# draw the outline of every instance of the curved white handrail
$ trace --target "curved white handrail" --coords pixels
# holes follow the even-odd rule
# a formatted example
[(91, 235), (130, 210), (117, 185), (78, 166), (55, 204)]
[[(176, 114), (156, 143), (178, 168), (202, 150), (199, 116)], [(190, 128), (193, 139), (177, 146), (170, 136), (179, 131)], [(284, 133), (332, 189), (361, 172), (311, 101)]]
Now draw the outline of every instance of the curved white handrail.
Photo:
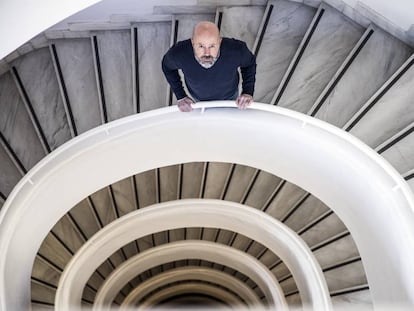
[[(89, 278), (102, 262), (123, 245), (147, 235), (158, 232), (191, 226), (211, 228), (220, 228), (240, 233), (262, 244), (278, 255), (292, 272), (304, 302), (322, 310), (330, 308), (329, 294), (321, 270), (312, 253), (299, 236), (283, 224), (270, 216), (253, 208), (236, 203), (217, 200), (189, 199), (162, 203), (132, 212), (112, 222), (89, 239), (78, 251), (67, 265), (60, 279), (55, 298), (55, 309), (62, 311), (79, 307), (83, 290)], [(269, 304), (285, 311), (287, 305), (283, 292), (274, 276), (265, 266), (250, 255), (227, 246), (205, 241), (181, 241), (150, 249), (135, 256), (121, 264), (104, 282), (96, 295), (94, 309), (99, 310), (111, 303), (119, 292), (131, 278), (130, 270), (135, 271), (134, 275), (168, 262), (185, 259), (204, 259), (225, 265), (250, 277), (261, 289), (265, 295)]]
[(130, 292), (121, 304), (120, 311), (125, 311), (137, 305), (141, 301), (143, 297), (155, 290), (168, 284), (181, 281), (196, 280), (204, 281), (220, 285), (238, 294), (249, 306), (256, 307), (261, 304), (256, 294), (252, 289), (235, 277), (227, 273), (210, 268), (204, 267), (194, 267), (190, 266), (173, 269), (157, 275), (143, 282)]
[(179, 113), (176, 107), (170, 107), (125, 118), (92, 130), (70, 141), (47, 156), (27, 174), (15, 188), (1, 210), (0, 221), (0, 308), (27, 309), (30, 303), (30, 278), (32, 264), (41, 242), (56, 222), (72, 207), (88, 195), (111, 183), (134, 174), (158, 167), (196, 161), (217, 161), (243, 164), (269, 172), (294, 183), (313, 194), (334, 210), (350, 231), (357, 245), (364, 264), (374, 304), (387, 303), (414, 304), (414, 268), (412, 264), (414, 260), (414, 218), (412, 193), (404, 180), (391, 166), (367, 146), (347, 133), (316, 119), (288, 110), (264, 104), (253, 104), (247, 111), (237, 111), (233, 102), (197, 103), (194, 113)]

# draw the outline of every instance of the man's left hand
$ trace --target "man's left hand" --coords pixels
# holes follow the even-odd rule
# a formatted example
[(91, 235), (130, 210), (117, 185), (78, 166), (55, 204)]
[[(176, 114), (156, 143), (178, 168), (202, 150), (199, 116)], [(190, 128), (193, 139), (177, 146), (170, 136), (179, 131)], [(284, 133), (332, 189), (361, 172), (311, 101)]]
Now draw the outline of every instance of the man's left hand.
[(244, 110), (253, 102), (253, 98), (251, 95), (247, 94), (242, 94), (236, 99), (236, 103), (239, 109)]

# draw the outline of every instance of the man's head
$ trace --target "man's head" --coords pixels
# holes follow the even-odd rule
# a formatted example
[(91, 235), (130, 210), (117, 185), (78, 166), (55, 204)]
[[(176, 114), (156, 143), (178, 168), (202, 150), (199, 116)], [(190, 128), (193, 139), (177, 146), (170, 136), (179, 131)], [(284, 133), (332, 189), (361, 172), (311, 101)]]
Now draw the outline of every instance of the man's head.
[(221, 39), (218, 28), (215, 24), (211, 22), (204, 21), (198, 23), (193, 30), (192, 43), (196, 60), (205, 68), (209, 68), (213, 66), (219, 56)]

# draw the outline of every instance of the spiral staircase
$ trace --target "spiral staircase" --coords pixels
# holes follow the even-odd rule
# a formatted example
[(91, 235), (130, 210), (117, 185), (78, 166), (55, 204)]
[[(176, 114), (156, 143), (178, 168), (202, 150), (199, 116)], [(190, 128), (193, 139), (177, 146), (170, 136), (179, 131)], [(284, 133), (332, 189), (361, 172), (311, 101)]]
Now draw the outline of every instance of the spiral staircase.
[[(414, 88), (413, 45), (401, 35), (389, 33), (358, 12), (349, 13), (319, 1), (311, 1), (307, 4), (286, 0), (264, 1), (199, 1), (198, 5), (155, 6), (153, 16), (140, 19), (129, 16), (114, 16), (110, 23), (73, 23), (68, 30), (49, 29), (19, 48), (0, 62), (0, 207), (4, 204), (18, 182), (41, 160), (65, 143), (94, 128), (124, 117), (174, 105), (175, 100), (161, 71), (161, 58), (171, 45), (190, 36), (194, 25), (200, 20), (211, 20), (219, 26), (222, 36), (239, 38), (245, 41), (257, 58), (255, 101), (290, 109), (327, 122), (350, 133), (368, 145), (388, 161), (414, 190)], [(288, 181), (256, 167), (233, 163), (209, 161), (205, 162), (184, 162), (149, 170), (107, 185), (100, 190), (85, 197), (58, 221), (43, 240), (33, 263), (31, 278), (31, 302), (33, 310), (53, 310), (60, 279), (70, 261), (91, 238), (112, 223), (123, 217), (149, 206), (183, 199), (211, 199), (247, 205), (272, 217), (293, 230), (307, 245), (320, 265), (334, 307), (347, 306), (371, 309), (373, 303), (363, 261), (349, 229), (332, 209), (311, 193)], [(221, 274), (216, 279), (191, 277), (161, 283), (141, 298), (162, 306), (184, 306), (189, 305), (222, 306), (230, 303), (230, 297), (245, 303), (244, 295), (217, 279), (230, 277), (263, 305), (269, 305), (268, 296), (257, 282), (228, 262), (219, 262), (205, 256), (200, 258), (190, 257), (167, 261), (130, 276), (109, 304), (120, 307), (134, 290), (176, 271), (206, 271), (207, 275)], [(102, 286), (124, 263), (148, 251), (182, 241), (206, 243), (228, 246), (251, 256), (266, 267), (277, 280), (289, 307), (300, 308), (302, 303), (298, 285), (286, 264), (266, 245), (235, 231), (225, 229), (189, 225), (184, 227), (155, 232), (118, 247), (91, 275), (82, 291), (82, 306), (92, 308)], [(333, 188), (337, 176), (331, 176)], [(39, 210), (39, 217), (48, 217)], [(103, 170), (117, 170), (106, 166)]]

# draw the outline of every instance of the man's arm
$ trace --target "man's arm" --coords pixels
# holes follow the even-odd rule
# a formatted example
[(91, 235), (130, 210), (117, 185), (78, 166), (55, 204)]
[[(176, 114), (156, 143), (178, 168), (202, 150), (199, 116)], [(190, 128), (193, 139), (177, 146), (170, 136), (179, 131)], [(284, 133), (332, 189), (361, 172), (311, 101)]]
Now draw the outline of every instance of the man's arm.
[(243, 43), (241, 51), (241, 67), (240, 65), (242, 80), (242, 94), (247, 94), (253, 96), (254, 92), (255, 81), (256, 71), (256, 57), (250, 51), (247, 47), (245, 43)]
[(178, 100), (179, 100), (187, 96), (184, 89), (180, 76), (178, 72), (178, 68), (175, 63), (172, 53), (170, 48), (170, 50), (164, 55), (162, 62), (162, 69), (165, 76), (169, 84), (177, 99)]
[(239, 108), (243, 110), (249, 106), (253, 100), (254, 87), (255, 83), (256, 67), (256, 59), (254, 55), (250, 51), (247, 47), (245, 43), (243, 42), (241, 50), (241, 66), (240, 66), (242, 78), (242, 94), (236, 99), (236, 103)]

